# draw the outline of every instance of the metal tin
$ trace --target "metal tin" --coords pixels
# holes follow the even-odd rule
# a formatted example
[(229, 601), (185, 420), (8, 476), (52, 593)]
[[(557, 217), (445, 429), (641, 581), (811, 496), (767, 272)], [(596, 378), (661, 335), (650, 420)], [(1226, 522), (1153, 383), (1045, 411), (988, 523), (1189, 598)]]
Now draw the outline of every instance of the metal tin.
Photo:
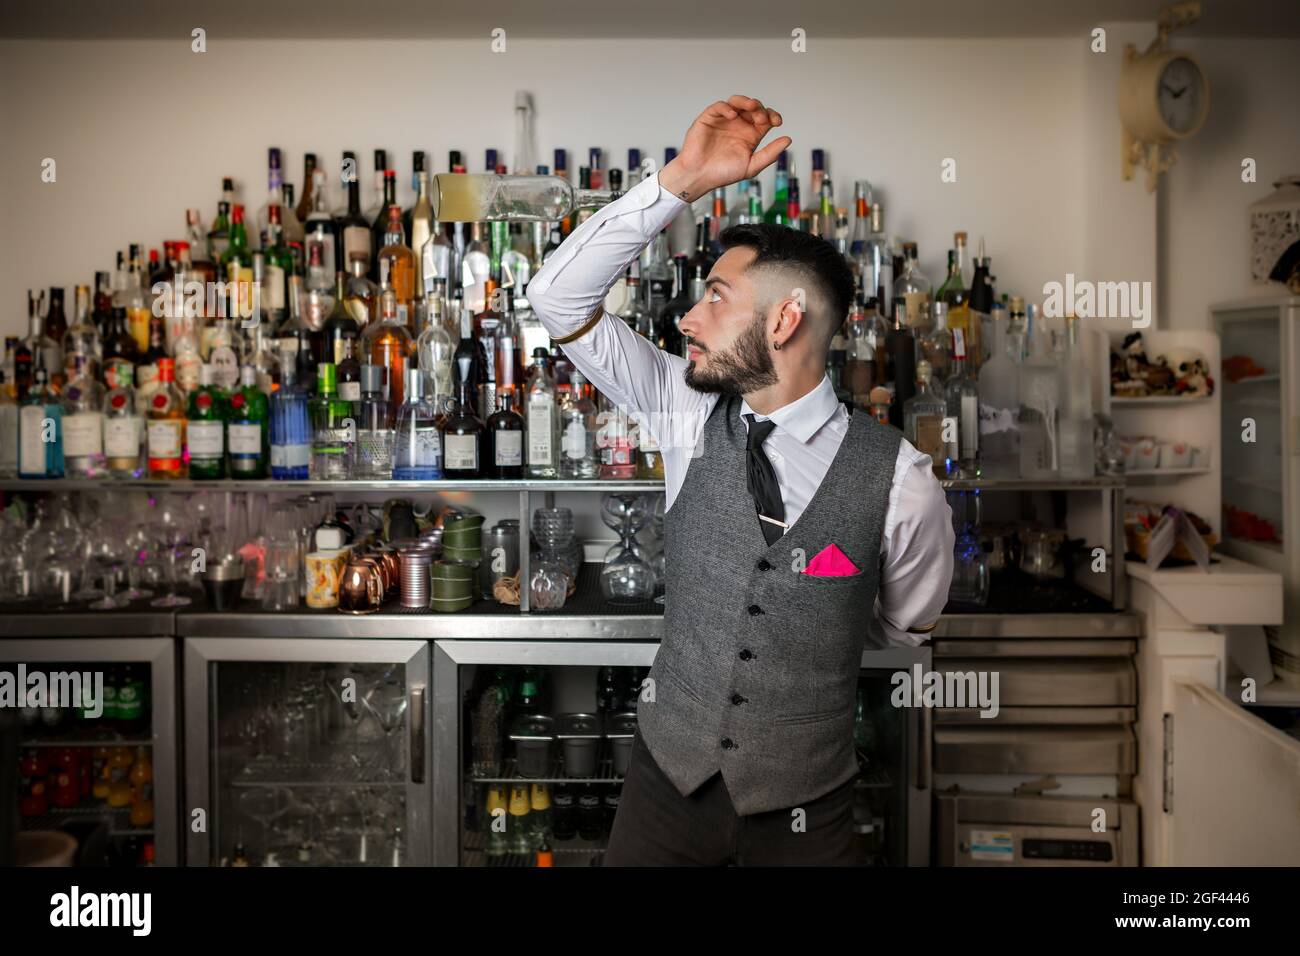
[(592, 777), (596, 773), (599, 744), (602, 736), (600, 716), (581, 712), (558, 715), (556, 738), (561, 741), (565, 775), (569, 777)]
[(400, 599), (402, 607), (413, 608), (428, 608), (430, 604), (430, 567), (433, 555), (431, 549), (419, 547), (403, 548), (400, 553), (401, 567)]
[(554, 739), (554, 718), (538, 713), (518, 716), (512, 725), (509, 737), (515, 743), (517, 772), (522, 777), (546, 777), (550, 764), (552, 743)]
[(629, 767), (636, 726), (636, 712), (627, 711), (615, 714), (607, 719), (605, 733), (610, 740), (614, 773), (618, 776), (625, 776)]

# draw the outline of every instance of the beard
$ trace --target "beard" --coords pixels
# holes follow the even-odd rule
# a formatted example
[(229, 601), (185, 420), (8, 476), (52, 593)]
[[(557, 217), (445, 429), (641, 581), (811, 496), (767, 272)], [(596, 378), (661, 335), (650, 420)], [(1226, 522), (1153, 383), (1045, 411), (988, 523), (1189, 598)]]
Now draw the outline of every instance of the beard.
[[(695, 361), (689, 362), (684, 374), (684, 380), (687, 386), (697, 391), (727, 395), (742, 395), (775, 384), (778, 380), (767, 346), (764, 330), (765, 314), (756, 310), (753, 320), (742, 332), (730, 349), (719, 353), (705, 352), (710, 357), (707, 370), (698, 369)], [(695, 342), (696, 348), (704, 348)]]

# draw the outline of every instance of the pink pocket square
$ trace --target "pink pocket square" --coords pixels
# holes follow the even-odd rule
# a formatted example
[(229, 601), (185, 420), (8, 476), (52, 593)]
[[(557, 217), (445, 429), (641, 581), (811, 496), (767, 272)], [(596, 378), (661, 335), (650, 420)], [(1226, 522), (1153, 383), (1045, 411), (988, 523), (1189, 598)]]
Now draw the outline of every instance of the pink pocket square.
[(857, 574), (861, 571), (833, 542), (816, 555), (808, 564), (803, 573), (814, 576), (845, 576)]

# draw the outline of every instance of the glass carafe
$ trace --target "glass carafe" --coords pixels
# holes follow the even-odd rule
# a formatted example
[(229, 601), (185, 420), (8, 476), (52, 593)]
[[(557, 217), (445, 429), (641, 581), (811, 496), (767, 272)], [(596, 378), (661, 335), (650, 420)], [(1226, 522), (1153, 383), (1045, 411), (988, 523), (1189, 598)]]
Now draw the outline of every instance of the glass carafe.
[(435, 218), (440, 222), (529, 221), (553, 222), (566, 218), (577, 209), (598, 207), (612, 200), (615, 195), (612, 191), (576, 188), (563, 177), (543, 175), (454, 174), (439, 174), (434, 177), (433, 200)]
[(602, 498), (602, 518), (606, 524), (618, 532), (621, 540), (607, 552), (600, 576), (601, 592), (608, 602), (618, 604), (634, 604), (651, 600), (655, 596), (656, 581), (655, 574), (642, 548), (636, 540), (636, 534), (644, 526), (649, 515), (646, 496), (633, 494), (607, 494)]

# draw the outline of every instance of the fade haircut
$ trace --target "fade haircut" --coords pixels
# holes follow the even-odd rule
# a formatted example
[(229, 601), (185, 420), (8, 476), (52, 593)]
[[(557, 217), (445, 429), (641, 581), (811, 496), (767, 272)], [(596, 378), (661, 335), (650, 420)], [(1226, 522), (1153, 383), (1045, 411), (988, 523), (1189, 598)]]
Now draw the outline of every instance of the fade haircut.
[[(723, 250), (739, 247), (753, 249), (756, 255), (749, 268), (778, 267), (793, 273), (807, 290), (806, 305), (820, 324), (827, 344), (844, 321), (851, 307), (854, 291), (853, 275), (846, 261), (832, 244), (817, 236), (780, 225), (757, 223), (732, 226), (724, 230), (719, 237)], [(818, 303), (823, 304), (828, 314), (818, 315)]]

